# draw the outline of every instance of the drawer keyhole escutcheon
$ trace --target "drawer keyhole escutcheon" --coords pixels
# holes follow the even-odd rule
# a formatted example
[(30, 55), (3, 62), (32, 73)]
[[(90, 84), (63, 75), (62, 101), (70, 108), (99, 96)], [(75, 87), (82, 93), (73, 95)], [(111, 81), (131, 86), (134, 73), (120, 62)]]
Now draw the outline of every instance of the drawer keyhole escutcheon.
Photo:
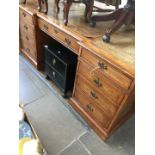
[(93, 98), (97, 99), (98, 98), (95, 92), (91, 91), (90, 93)]
[(48, 30), (48, 26), (46, 25), (44, 25), (45, 30)]
[(26, 13), (23, 12), (23, 16), (26, 17)]
[(30, 37), (26, 36), (26, 40), (29, 40), (29, 38)]
[(98, 65), (100, 68), (100, 69), (105, 70), (103, 69), (107, 70), (107, 65), (102, 62), (101, 63), (99, 60)]
[(57, 35), (58, 33), (58, 32), (55, 28), (54, 31)]
[(27, 31), (28, 29), (28, 28), (25, 24), (24, 27)]
[(93, 112), (93, 108), (91, 104), (89, 104), (88, 103), (87, 108), (89, 112)]
[(56, 63), (56, 59), (53, 59), (52, 62), (53, 65), (57, 64)]
[(101, 87), (102, 86), (101, 82), (99, 78), (97, 78), (93, 80), (94, 82), (97, 86), (97, 87)]
[(71, 42), (69, 39), (65, 38), (65, 42), (66, 42), (68, 46), (72, 43)]

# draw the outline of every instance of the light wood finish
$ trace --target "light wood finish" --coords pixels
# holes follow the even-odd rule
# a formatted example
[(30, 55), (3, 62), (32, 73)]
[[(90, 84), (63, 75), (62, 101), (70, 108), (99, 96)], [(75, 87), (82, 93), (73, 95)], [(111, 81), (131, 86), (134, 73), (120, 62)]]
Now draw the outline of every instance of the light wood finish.
[[(69, 100), (70, 103), (90, 125), (99, 136), (104, 140), (105, 140), (124, 122), (134, 113), (134, 88), (135, 84), (134, 56), (134, 31), (131, 26), (128, 30), (121, 29), (113, 35), (110, 44), (107, 44), (102, 41), (102, 35), (105, 30), (111, 23), (103, 23), (97, 24), (96, 28), (91, 28), (85, 22), (83, 14), (86, 7), (79, 5), (73, 5), (70, 11), (70, 20), (67, 27), (63, 25), (63, 12), (60, 5), (60, 11), (58, 15), (55, 11), (54, 1), (49, 0), (50, 6), (51, 7), (46, 15), (37, 11), (36, 7), (31, 3), (24, 5), (20, 5), (21, 10), (26, 11), (31, 16), (26, 18), (21, 15), (20, 22), (20, 38), (22, 38), (21, 47), (23, 42), (25, 43), (29, 42), (24, 39), (28, 34), (30, 39), (35, 38), (36, 48), (36, 62), (32, 55), (30, 58), (37, 64), (35, 65), (42, 64), (44, 59), (42, 45), (50, 43), (51, 38), (56, 40), (78, 55), (78, 63), (74, 85), (74, 88), (72, 96)], [(30, 24), (34, 28), (31, 27), (29, 32), (24, 28), (24, 24)], [(31, 44), (28, 43), (28, 48), (31, 48)]]
[[(118, 106), (113, 105), (109, 100), (102, 95), (97, 92), (92, 88), (94, 87), (91, 87), (87, 81), (79, 75), (78, 74), (77, 83), (76, 81), (76, 86), (79, 87), (82, 92), (88, 96), (89, 96), (89, 97), (92, 101), (95, 104), (100, 107), (100, 110), (101, 108), (104, 112), (105, 110), (105, 112), (109, 118), (112, 118), (116, 111), (117, 107)], [(95, 97), (91, 94), (95, 94), (96, 95)], [(76, 95), (76, 91), (74, 94)], [(83, 94), (82, 97), (84, 96)]]
[[(106, 61), (105, 60), (98, 57), (94, 54), (90, 53), (89, 51), (84, 48), (82, 48), (82, 52), (81, 57), (85, 59), (89, 64), (93, 64), (91, 65), (95, 67), (94, 68), (99, 71), (106, 76), (116, 83), (122, 87), (126, 89), (129, 89), (130, 84), (131, 86), (132, 79), (129, 78), (118, 70), (116, 69)], [(103, 65), (103, 68), (100, 67), (100, 65)]]
[(63, 45), (67, 47), (73, 51), (77, 54), (78, 54), (79, 50), (79, 44), (77, 43), (77, 39), (76, 41), (72, 36), (69, 36), (69, 35), (65, 33), (61, 30), (60, 29), (55, 27), (54, 25), (50, 24), (47, 22), (41, 19), (38, 19), (38, 24), (40, 29), (57, 40), (58, 41), (62, 43)]
[(89, 82), (90, 84), (94, 86), (94, 89), (104, 95), (115, 104), (118, 105), (120, 104), (124, 96), (124, 93), (118, 88), (115, 85), (110, 79), (108, 79), (105, 77), (99, 72), (97, 71), (96, 73), (93, 69), (93, 67), (87, 64), (83, 61), (80, 61), (79, 67), (78, 71), (79, 69), (79, 74), (86, 78)]

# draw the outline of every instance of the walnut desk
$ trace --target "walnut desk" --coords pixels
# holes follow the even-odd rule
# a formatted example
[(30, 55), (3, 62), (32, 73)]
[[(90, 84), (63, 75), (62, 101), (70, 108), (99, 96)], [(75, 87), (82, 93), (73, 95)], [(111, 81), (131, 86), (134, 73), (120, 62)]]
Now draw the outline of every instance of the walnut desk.
[(78, 55), (78, 62), (73, 92), (69, 102), (73, 108), (77, 110), (80, 114), (89, 124), (100, 137), (105, 140), (124, 122), (133, 114), (134, 110), (135, 81), (134, 66), (134, 30), (131, 28), (125, 31), (123, 28), (114, 34), (110, 44), (107, 44), (102, 41), (102, 35), (109, 23), (99, 23), (96, 28), (91, 28), (85, 22), (83, 14), (84, 10), (84, 6), (78, 5), (80, 6), (75, 5), (70, 11), (70, 21), (67, 27), (63, 25), (63, 13), (61, 9), (57, 15), (53, 6), (52, 1), (48, 1), (50, 6), (48, 14), (46, 15), (37, 11), (37, 7), (32, 1), (28, 1), (27, 5), (20, 4), (20, 50), (37, 69), (42, 69), (44, 59), (43, 54), (42, 45), (49, 42), (49, 38), (53, 38), (65, 46)]

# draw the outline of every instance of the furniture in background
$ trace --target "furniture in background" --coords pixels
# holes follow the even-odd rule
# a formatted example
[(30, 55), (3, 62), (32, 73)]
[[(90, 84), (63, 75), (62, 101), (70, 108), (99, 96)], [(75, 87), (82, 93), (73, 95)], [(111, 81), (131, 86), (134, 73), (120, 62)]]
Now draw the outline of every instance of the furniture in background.
[(44, 46), (45, 56), (45, 69), (46, 79), (52, 79), (60, 89), (63, 94), (63, 97), (67, 97), (67, 92), (73, 89), (75, 76), (77, 63), (77, 56), (72, 52), (68, 49), (64, 47), (64, 46), (57, 42), (58, 43), (51, 43), (50, 45), (46, 45)]
[[(35, 41), (32, 48), (37, 47), (41, 47), (34, 50), (35, 56), (31, 56), (32, 54), (24, 50), (29, 47), (31, 49), (32, 44), (27, 41), (27, 39), (21, 39), (22, 43), (20, 44), (27, 44), (26, 48), (21, 45), (21, 51), (36, 68), (41, 68), (42, 65), (41, 60), (45, 61), (42, 49), (43, 45), (49, 45), (49, 40), (53, 39), (60, 43), (67, 48), (77, 55), (78, 61), (72, 96), (69, 100), (70, 105), (79, 113), (89, 124), (100, 137), (105, 140), (124, 122), (134, 113), (134, 96), (135, 92), (134, 89), (135, 85), (134, 66), (134, 42), (132, 36), (133, 33), (130, 32), (129, 39), (126, 36), (119, 33), (115, 36), (114, 44), (105, 44), (100, 37), (94, 38), (89, 38), (85, 37), (84, 33), (92, 34), (96, 34), (94, 29), (86, 29), (89, 27), (80, 21), (72, 18), (78, 16), (77, 11), (76, 13), (72, 12), (70, 20), (72, 20), (73, 27), (69, 28), (61, 24), (61, 18), (57, 18), (51, 14), (44, 15), (44, 14), (37, 12), (31, 4), (28, 5), (20, 5), (20, 35), (23, 36), (28, 35), (27, 31), (25, 30), (24, 25), (28, 23), (32, 23), (32, 19), (35, 19), (35, 24), (29, 24), (32, 26), (27, 30), (31, 30), (32, 37), (36, 37)], [(102, 33), (102, 27), (98, 28), (98, 32)], [(119, 37), (119, 43), (116, 42)], [(22, 16), (26, 13), (26, 17)], [(32, 61), (32, 57), (34, 61)]]
[(22, 117), (19, 121), (19, 155), (26, 155), (28, 152), (32, 154), (42, 155), (46, 155), (46, 152), (41, 143), (38, 137), (38, 136), (35, 131), (31, 122), (28, 118), (27, 114), (26, 113), (24, 110), (24, 106), (21, 102), (19, 105), (19, 107), (23, 114), (21, 114), (25, 117)]
[[(48, 10), (48, 0), (38, 0), (38, 11), (40, 12), (42, 8), (42, 4), (45, 4), (45, 8), (43, 12), (47, 14)], [(23, 4), (27, 4), (26, 3), (27, 0), (24, 0), (23, 3)]]
[(63, 8), (64, 14), (64, 23), (67, 27), (68, 21), (68, 17), (70, 8), (73, 2), (74, 3), (84, 3), (86, 7), (84, 15), (86, 23), (87, 21), (88, 23), (88, 19), (91, 14), (91, 11), (93, 7), (94, 1), (95, 0), (64, 0), (64, 10)]
[(131, 24), (134, 24), (135, 16), (135, 0), (128, 0), (126, 6), (125, 4), (124, 8), (117, 9), (117, 10), (109, 14), (101, 16), (97, 15), (92, 17), (91, 20), (90, 24), (91, 26), (95, 26), (96, 24), (96, 22), (105, 21), (115, 20), (111, 27), (107, 28), (107, 29), (103, 37), (103, 41), (109, 43), (110, 41), (110, 35), (112, 34), (117, 30), (124, 24), (128, 26)]

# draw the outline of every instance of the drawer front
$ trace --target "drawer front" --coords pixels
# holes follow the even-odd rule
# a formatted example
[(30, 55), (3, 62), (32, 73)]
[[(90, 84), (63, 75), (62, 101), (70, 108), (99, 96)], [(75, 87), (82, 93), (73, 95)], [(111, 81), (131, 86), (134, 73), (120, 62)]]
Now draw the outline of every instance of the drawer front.
[(65, 88), (65, 82), (63, 78), (58, 74), (60, 73), (58, 73), (51, 67), (46, 63), (45, 64), (45, 71), (48, 76), (53, 80), (60, 89), (64, 92)]
[(94, 88), (89, 85), (89, 84), (82, 76), (78, 75), (76, 85), (77, 86), (86, 94), (91, 98), (91, 100), (105, 112), (107, 116), (111, 118), (115, 113), (117, 109), (117, 107), (104, 97), (93, 89)]
[(25, 42), (21, 42), (21, 48), (24, 50), (25, 54), (32, 58), (34, 60), (38, 59), (36, 57), (36, 48), (33, 48), (29, 46), (30, 45)]
[(20, 31), (21, 31), (27, 34), (27, 33), (32, 36), (36, 35), (35, 34), (34, 30), (34, 26), (27, 23), (23, 22), (20, 21), (19, 27), (20, 25)]
[(68, 48), (72, 50), (77, 54), (78, 54), (79, 50), (79, 46), (77, 42), (77, 40), (63, 32), (57, 28), (56, 28), (50, 24), (49, 24), (46, 22), (40, 19), (38, 21), (39, 28), (43, 31), (49, 35), (50, 35), (59, 41)]
[(91, 84), (92, 85), (93, 85), (95, 90), (98, 91), (105, 96), (115, 104), (118, 105), (120, 104), (124, 96), (124, 95), (118, 88), (114, 86), (112, 82), (107, 80), (104, 76), (105, 75), (102, 75), (97, 72), (98, 73), (94, 72), (93, 71), (93, 67), (90, 66), (84, 62), (80, 61), (79, 67), (78, 71), (81, 76), (82, 74), (84, 78), (85, 77)]
[(87, 50), (86, 49), (82, 49), (82, 53), (81, 57), (87, 61), (88, 61), (88, 63), (93, 65), (94, 66), (94, 70), (99, 71), (106, 76), (112, 80), (116, 83), (123, 88), (128, 89), (129, 89), (130, 85), (131, 85), (132, 79), (128, 78), (127, 76), (120, 72), (110, 65), (108, 64), (103, 60), (91, 53)]
[(83, 93), (79, 87), (78, 86), (75, 90), (75, 92), (74, 96), (79, 105), (81, 106), (88, 115), (92, 117), (93, 121), (94, 120), (104, 128), (108, 128), (109, 125), (112, 119), (108, 118), (104, 112), (93, 103), (90, 97)]
[(24, 49), (28, 49), (25, 51), (29, 51), (29, 54), (30, 52), (32, 56), (36, 59), (37, 54), (35, 53), (37, 53), (36, 50), (37, 52), (36, 48), (36, 44), (35, 37), (33, 36), (29, 36), (28, 34), (24, 33), (21, 31), (21, 40), (22, 46)]
[(66, 69), (67, 65), (66, 67), (64, 63), (63, 63), (58, 59), (51, 53), (47, 50), (45, 50), (45, 60), (48, 64), (54, 68), (56, 68), (54, 69), (58, 71), (56, 72), (59, 72), (65, 79), (66, 73)]
[(22, 21), (33, 25), (34, 23), (34, 19), (33, 15), (32, 15), (25, 11), (21, 9), (19, 11), (19, 17), (20, 21)]

